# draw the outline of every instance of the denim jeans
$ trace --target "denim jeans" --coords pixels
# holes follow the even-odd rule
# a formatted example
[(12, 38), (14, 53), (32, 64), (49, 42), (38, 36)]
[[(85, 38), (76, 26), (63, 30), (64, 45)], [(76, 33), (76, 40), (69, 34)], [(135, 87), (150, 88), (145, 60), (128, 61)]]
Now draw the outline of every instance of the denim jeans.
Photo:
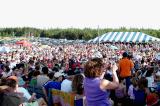
[(128, 92), (129, 87), (131, 83), (130, 78), (131, 77), (126, 77), (124, 78), (126, 82), (126, 92)]

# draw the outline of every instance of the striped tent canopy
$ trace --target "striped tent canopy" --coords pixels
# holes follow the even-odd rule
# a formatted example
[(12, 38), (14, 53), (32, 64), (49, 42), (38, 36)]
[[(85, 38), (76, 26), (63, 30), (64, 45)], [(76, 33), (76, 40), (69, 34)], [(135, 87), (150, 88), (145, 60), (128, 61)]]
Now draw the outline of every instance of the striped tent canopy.
[(91, 43), (104, 42), (133, 42), (137, 43), (135, 42), (139, 43), (144, 42), (149, 42), (160, 41), (160, 39), (146, 34), (141, 32), (110, 32), (106, 33), (102, 35), (88, 41), (89, 43), (93, 42)]

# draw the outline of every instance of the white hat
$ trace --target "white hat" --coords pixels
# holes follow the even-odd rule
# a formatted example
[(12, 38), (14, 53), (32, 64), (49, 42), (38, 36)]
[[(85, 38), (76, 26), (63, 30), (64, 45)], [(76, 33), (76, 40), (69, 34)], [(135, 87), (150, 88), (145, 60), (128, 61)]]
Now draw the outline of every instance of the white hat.
[(156, 76), (160, 76), (160, 72), (159, 70), (156, 74)]
[(64, 75), (64, 74), (60, 72), (56, 72), (54, 75), (55, 78), (57, 78)]
[(65, 71), (61, 69), (61, 70), (58, 71), (61, 73), (63, 73)]

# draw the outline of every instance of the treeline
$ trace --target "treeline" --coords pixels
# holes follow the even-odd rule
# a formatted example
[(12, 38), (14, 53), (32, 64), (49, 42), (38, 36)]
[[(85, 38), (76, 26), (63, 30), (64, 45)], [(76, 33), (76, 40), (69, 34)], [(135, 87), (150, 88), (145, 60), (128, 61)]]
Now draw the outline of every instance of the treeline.
[(138, 32), (142, 32), (150, 35), (153, 36), (160, 38), (160, 28), (159, 30), (151, 29), (146, 29), (140, 28), (142, 29), (134, 28), (127, 29), (124, 27), (116, 29), (109, 28), (101, 29), (92, 29), (88, 28), (80, 29), (73, 28), (63, 29), (58, 28), (54, 29), (44, 29), (46, 30), (34, 28), (25, 27), (23, 28), (0, 28), (0, 36), (17, 36), (15, 37), (24, 36), (32, 36), (32, 35), (36, 37), (46, 37), (60, 39), (71, 39), (69, 40), (81, 39), (88, 40), (94, 38), (99, 35), (101, 35), (108, 32), (115, 31), (119, 32), (120, 31)]

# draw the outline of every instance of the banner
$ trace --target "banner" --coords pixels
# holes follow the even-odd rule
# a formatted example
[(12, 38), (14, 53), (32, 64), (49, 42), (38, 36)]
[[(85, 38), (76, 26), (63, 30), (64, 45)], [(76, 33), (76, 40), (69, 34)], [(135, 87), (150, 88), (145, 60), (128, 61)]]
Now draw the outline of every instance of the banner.
[(52, 92), (53, 104), (55, 105), (60, 104), (60, 106), (74, 106), (74, 101), (75, 95), (71, 93), (68, 93), (61, 91), (53, 89), (52, 88)]

